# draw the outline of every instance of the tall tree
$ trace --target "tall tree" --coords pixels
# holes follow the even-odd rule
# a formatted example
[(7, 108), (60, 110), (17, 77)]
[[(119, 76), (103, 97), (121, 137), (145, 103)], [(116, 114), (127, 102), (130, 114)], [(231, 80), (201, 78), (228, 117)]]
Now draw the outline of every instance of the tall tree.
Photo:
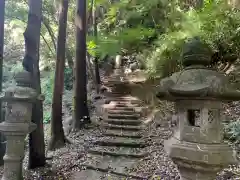
[[(98, 36), (97, 31), (98, 33), (97, 26), (98, 21), (97, 23), (96, 7), (96, 4), (95, 0), (93, 2), (92, 16), (93, 22), (93, 34), (95, 38), (96, 43), (98, 40)], [(99, 66), (98, 62), (99, 58), (99, 55), (98, 52), (94, 58), (95, 70), (95, 76), (97, 87), (97, 93), (99, 93), (99, 90), (101, 81), (99, 71)]]
[[(94, 64), (97, 64), (95, 63), (96, 58), (92, 57), (87, 51), (87, 68), (89, 72), (89, 74), (92, 78), (93, 82), (94, 82), (97, 93), (99, 92), (99, 89), (100, 79), (97, 78), (96, 74), (100, 75), (99, 74), (98, 65), (94, 67), (93, 66), (92, 60), (94, 60)], [(95, 24), (93, 18), (95, 17), (95, 13), (93, 13), (95, 1), (93, 0), (91, 0), (91, 5), (87, 14), (88, 15), (87, 20), (87, 34), (91, 36), (93, 35), (93, 36), (97, 33), (94, 33), (95, 29)], [(94, 73), (94, 69), (95, 67), (95, 71)], [(95, 37), (97, 37), (96, 35)], [(97, 66), (97, 70), (96, 68)]]
[(65, 56), (66, 34), (67, 23), (68, 1), (69, 0), (61, 0), (60, 4), (59, 17), (58, 42), (57, 40), (57, 57), (56, 61), (55, 80), (53, 93), (52, 108), (51, 130), (51, 138), (49, 142), (49, 150), (53, 150), (57, 148), (59, 148), (65, 145), (66, 141), (64, 134), (63, 126), (62, 121), (62, 97), (64, 86), (64, 78)]
[[(0, 3), (0, 92), (2, 92), (2, 73), (3, 61), (4, 45), (4, 26), (5, 4), (5, 0), (1, 0)], [(5, 149), (3, 144), (4, 143), (0, 143), (0, 165), (4, 164), (3, 163), (3, 157)], [(2, 113), (2, 109), (1, 102), (0, 103), (0, 121), (2, 121), (3, 117)], [(4, 140), (3, 134), (0, 134), (0, 138), (1, 142)]]
[(91, 122), (89, 114), (89, 112), (87, 104), (87, 82), (86, 61), (86, 0), (78, 0), (77, 3), (76, 24), (76, 53), (75, 74), (75, 83), (74, 88), (75, 92), (74, 97), (74, 128), (77, 129), (83, 128), (85, 124), (87, 124)]
[[(29, 0), (29, 7), (28, 20), (27, 27), (24, 33), (25, 43), (25, 55), (23, 61), (23, 65), (24, 69), (32, 73), (33, 80), (32, 85), (33, 88), (36, 89), (37, 93), (41, 94), (40, 76), (39, 65), (39, 53), (40, 35), (42, 15), (42, 0)], [(42, 101), (37, 100), (33, 107), (32, 114), (32, 122), (37, 124), (37, 129), (30, 134), (29, 139), (29, 163), (28, 165), (30, 169), (43, 166), (45, 165), (45, 145), (44, 140), (43, 117), (43, 112)]]

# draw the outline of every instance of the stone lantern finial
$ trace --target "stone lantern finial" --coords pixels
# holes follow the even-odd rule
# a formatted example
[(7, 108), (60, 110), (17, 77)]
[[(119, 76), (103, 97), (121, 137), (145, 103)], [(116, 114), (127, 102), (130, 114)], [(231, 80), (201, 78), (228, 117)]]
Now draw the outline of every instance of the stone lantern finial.
[(182, 63), (185, 67), (193, 65), (199, 65), (206, 66), (210, 64), (211, 60), (212, 51), (211, 50), (208, 46), (199, 39), (199, 37), (194, 37), (194, 38), (189, 40), (187, 44), (183, 47), (182, 58)]
[(182, 60), (184, 67), (183, 71), (174, 73), (171, 77), (164, 78), (160, 82), (159, 91), (157, 95), (158, 98), (168, 100), (175, 102), (175, 106), (177, 114), (178, 126), (172, 138), (171, 138), (164, 143), (165, 150), (178, 167), (180, 174), (182, 180), (210, 180), (215, 179), (216, 173), (223, 169), (225, 167), (230, 164), (236, 163), (235, 153), (229, 146), (223, 143), (223, 137), (222, 118), (221, 111), (223, 111), (222, 103), (229, 101), (240, 100), (240, 92), (233, 88), (224, 74), (208, 68), (210, 62), (211, 52), (207, 45), (201, 42), (199, 38), (193, 38), (183, 47)]
[(17, 84), (17, 86), (26, 87), (31, 87), (32, 81), (32, 77), (30, 72), (24, 71), (20, 71), (22, 72), (17, 73), (14, 78)]

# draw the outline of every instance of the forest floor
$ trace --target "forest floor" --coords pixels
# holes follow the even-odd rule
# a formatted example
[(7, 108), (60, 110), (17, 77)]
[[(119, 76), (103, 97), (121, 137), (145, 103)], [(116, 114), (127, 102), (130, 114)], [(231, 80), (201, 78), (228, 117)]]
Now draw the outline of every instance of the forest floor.
[[(94, 140), (101, 132), (98, 126), (94, 126), (76, 133), (71, 133), (68, 137), (72, 144), (68, 144), (64, 147), (54, 152), (48, 152), (48, 157), (52, 158), (46, 162), (49, 164), (46, 167), (32, 170), (25, 171), (25, 176), (27, 180), (34, 180), (32, 179), (41, 180), (59, 180), (72, 179), (75, 173), (82, 170), (81, 163), (82, 165), (87, 158), (84, 157), (87, 156), (87, 150), (91, 143), (91, 140)], [(173, 107), (170, 103), (162, 102), (162, 107), (164, 107), (164, 110), (159, 112), (156, 118), (162, 120), (160, 121), (151, 123), (146, 129), (145, 134), (145, 138), (151, 139), (151, 145), (148, 150), (152, 153), (148, 157), (140, 160), (138, 162), (132, 170), (132, 171), (137, 172), (141, 172), (141, 174), (148, 174), (152, 175), (152, 179), (159, 179), (170, 180), (179, 179), (178, 171), (176, 167), (173, 163), (168, 157), (164, 151), (163, 146), (163, 141), (167, 139), (172, 135), (172, 131), (174, 127), (173, 122), (169, 121), (169, 116)], [(231, 166), (225, 169), (218, 175), (217, 180), (235, 180), (240, 179), (240, 166)], [(236, 111), (236, 104), (227, 112)], [(49, 125), (45, 125), (46, 131), (49, 131)], [(97, 114), (93, 114), (92, 118), (97, 118)], [(25, 158), (25, 164), (27, 159)]]

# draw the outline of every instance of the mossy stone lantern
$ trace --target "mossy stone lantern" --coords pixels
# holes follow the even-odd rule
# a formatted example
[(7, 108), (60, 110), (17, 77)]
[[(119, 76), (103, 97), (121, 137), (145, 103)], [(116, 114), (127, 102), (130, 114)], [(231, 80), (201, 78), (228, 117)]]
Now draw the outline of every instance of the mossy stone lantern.
[(222, 103), (225, 102), (240, 100), (240, 92), (232, 88), (226, 76), (222, 73), (216, 71), (216, 70), (208, 68), (211, 60), (211, 51), (207, 45), (201, 42), (199, 38), (194, 38), (187, 42), (183, 48), (182, 64), (184, 67), (183, 71), (175, 73), (170, 77), (162, 79), (160, 83), (160, 90), (156, 96), (160, 99), (167, 100), (175, 102), (175, 108), (178, 121), (178, 125), (173, 137), (168, 140), (164, 143), (165, 150), (179, 169), (181, 180), (211, 180), (215, 179), (217, 173), (230, 164), (236, 164), (235, 152), (226, 144), (223, 143), (223, 131), (221, 111), (223, 111)]

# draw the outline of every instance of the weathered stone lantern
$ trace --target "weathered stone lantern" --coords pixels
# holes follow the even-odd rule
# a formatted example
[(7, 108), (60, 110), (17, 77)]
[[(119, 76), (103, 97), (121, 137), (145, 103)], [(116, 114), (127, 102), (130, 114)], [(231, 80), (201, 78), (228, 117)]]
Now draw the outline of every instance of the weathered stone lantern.
[(123, 68), (123, 62), (122, 57), (121, 55), (117, 55), (115, 61), (115, 65), (114, 72), (110, 78), (109, 77), (107, 84), (108, 82), (111, 87), (111, 91), (113, 92), (120, 93), (127, 93), (127, 86), (125, 86), (129, 83), (127, 82), (126, 81), (125, 76)]
[(123, 76), (123, 72), (122, 61), (122, 56), (121, 55), (117, 55), (115, 61), (115, 67), (114, 71), (115, 79), (116, 77), (118, 81), (121, 81), (121, 77)]
[(164, 143), (165, 150), (173, 161), (178, 167), (180, 174), (182, 180), (211, 180), (215, 179), (217, 173), (230, 164), (236, 163), (235, 154), (233, 150), (228, 145), (223, 143), (223, 132), (221, 111), (223, 111), (222, 102), (240, 100), (240, 92), (233, 89), (229, 83), (225, 75), (212, 69), (208, 68), (211, 58), (211, 52), (209, 48), (197, 38), (194, 38), (184, 45), (183, 51), (182, 64), (185, 67), (183, 71), (175, 73), (170, 77), (162, 79), (160, 83), (160, 91), (157, 95), (158, 98), (168, 100), (175, 102), (175, 106), (178, 122), (178, 126), (172, 138), (171, 138)]
[(33, 102), (37, 100), (37, 94), (35, 90), (30, 88), (31, 80), (31, 74), (25, 71), (16, 75), (15, 79), (17, 83), (17, 86), (8, 88), (5, 92), (5, 95), (1, 96), (2, 101), (8, 103), (6, 104), (5, 121), (0, 124), (0, 130), (6, 137), (6, 152), (4, 158), (3, 156), (4, 162), (4, 170), (2, 180), (23, 180), (22, 169), (22, 163), (24, 156), (24, 143), (26, 135), (31, 132), (36, 128), (36, 125), (31, 122), (32, 106)]

